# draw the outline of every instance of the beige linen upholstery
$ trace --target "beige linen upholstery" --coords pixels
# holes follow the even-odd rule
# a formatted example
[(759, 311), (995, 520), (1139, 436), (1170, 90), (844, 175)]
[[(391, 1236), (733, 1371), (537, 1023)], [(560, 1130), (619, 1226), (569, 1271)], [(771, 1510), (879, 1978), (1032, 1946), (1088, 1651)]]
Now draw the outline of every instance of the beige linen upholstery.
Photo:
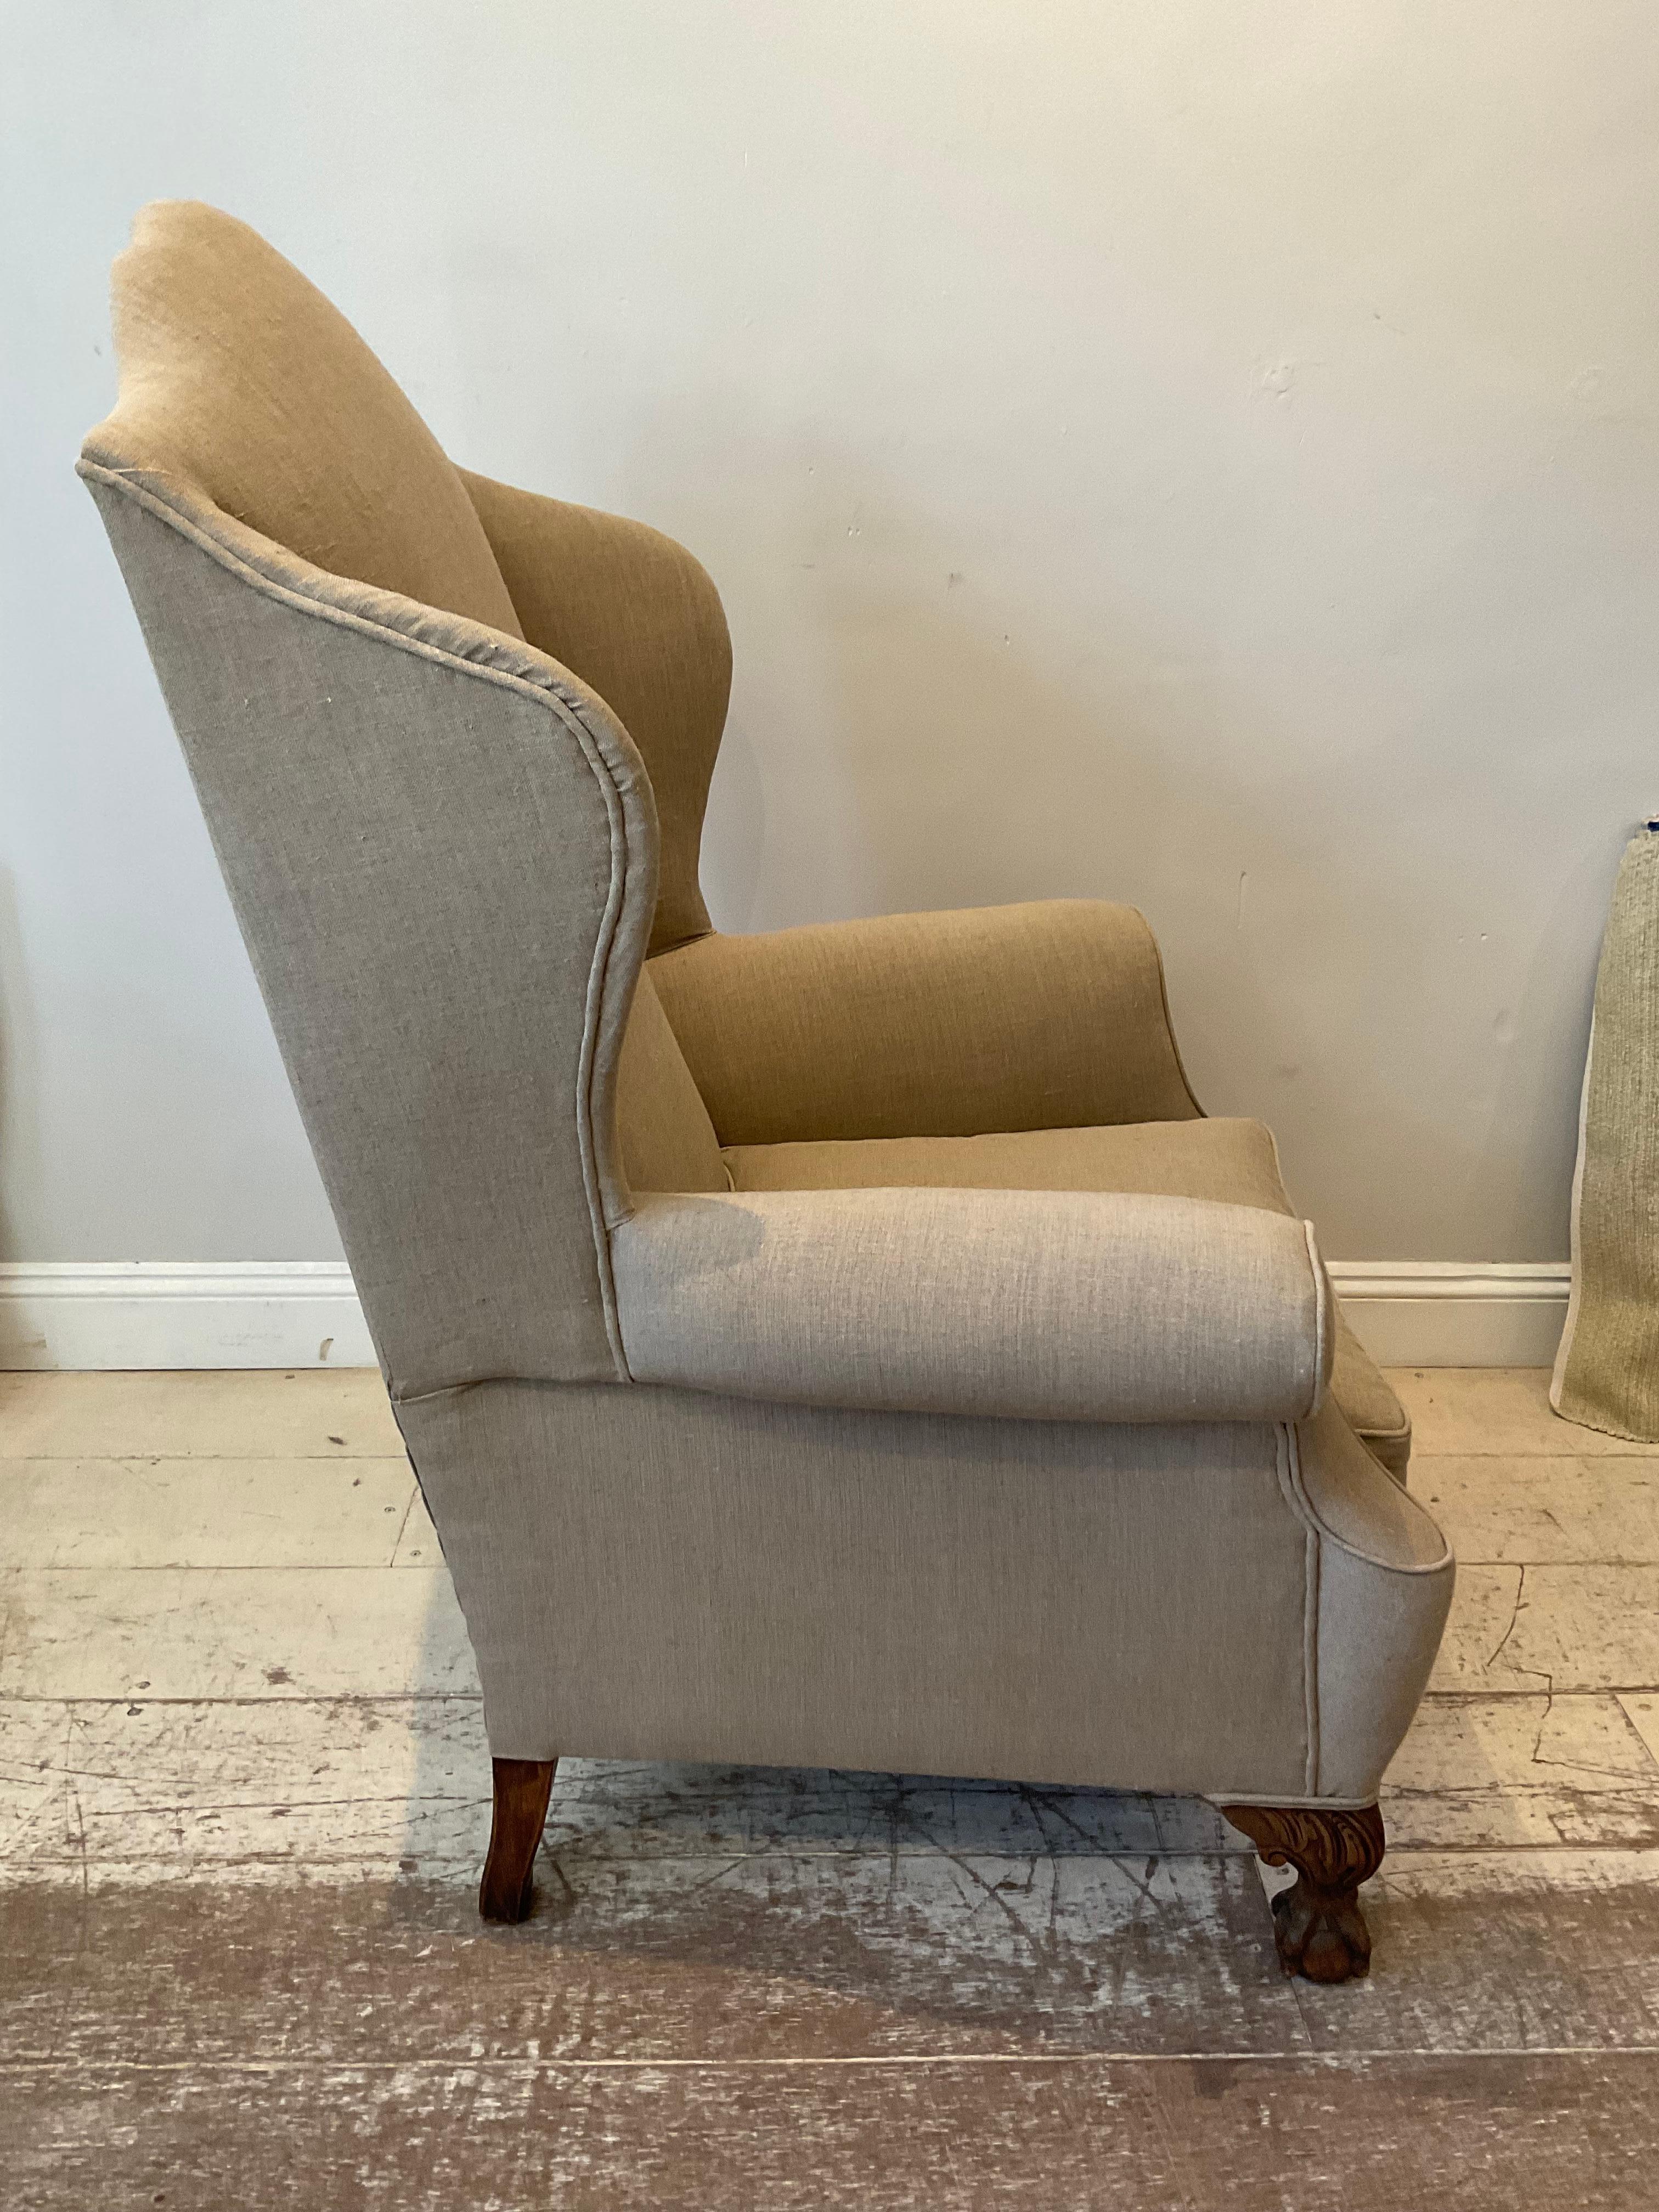
[(1369, 1803), (1426, 1682), (1450, 1593), (1451, 1561), (1431, 1519), (1356, 1444), (1330, 1404), (1309, 1424), (1076, 1424), (820, 1409), (666, 1389), (503, 1384), (405, 1403), (399, 1415), (449, 1559), (479, 1664), (493, 1749), (529, 1759), (558, 1753), (855, 1767), (1131, 1787), (1286, 1803)]
[(611, 1259), (623, 1343), (633, 1379), (781, 1401), (894, 1411), (950, 1412), (1063, 1420), (1298, 1419), (1317, 1409), (1328, 1382), (1332, 1336), (1331, 1292), (1307, 1225), (1251, 1208), (1179, 1198), (1070, 1192), (872, 1188), (646, 1198), (611, 1236)]
[(456, 472), (362, 342), (289, 264), (227, 216), (178, 204), (147, 210), (114, 274), (121, 394), (80, 463), (127, 578), (331, 1198), (397, 1413), (467, 1617), (493, 1752), (836, 1763), (1184, 1790), (1286, 1804), (1367, 1804), (1421, 1694), (1449, 1602), (1453, 1565), (1437, 1530), (1360, 1445), (1322, 1382), (1344, 1356), (1319, 1263), (1255, 1125), (1203, 1121), (1180, 1070), (1151, 932), (1130, 909), (1087, 901), (874, 921), (734, 939), (708, 933), (695, 860), (729, 677), (724, 617), (703, 571), (654, 532)]
[[(1282, 1183), (1276, 1146), (1263, 1123), (1246, 1119), (1199, 1119), (945, 1138), (933, 1137), (728, 1147), (724, 1156), (735, 1189), (756, 1191), (898, 1186), (1158, 1193), (1294, 1213)], [(1393, 1389), (1355, 1338), (1338, 1308), (1334, 1326), (1331, 1394), (1350, 1425), (1397, 1480), (1406, 1480), (1411, 1435), (1409, 1420)]]

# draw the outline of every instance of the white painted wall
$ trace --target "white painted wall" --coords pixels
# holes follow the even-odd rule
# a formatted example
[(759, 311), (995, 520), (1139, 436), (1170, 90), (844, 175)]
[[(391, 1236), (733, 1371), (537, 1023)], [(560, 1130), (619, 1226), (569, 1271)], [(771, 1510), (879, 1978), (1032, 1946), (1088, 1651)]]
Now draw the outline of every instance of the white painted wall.
[(1270, 1119), (1294, 1190), (1338, 1257), (1548, 1261), (1564, 1253), (1571, 1133), (1595, 946), (1622, 839), (1659, 795), (1658, 27), (1649, 0), (858, 0), (814, 9), (718, 0), (251, 6), (12, 0), (3, 13), (4, 442), (3, 1205), (0, 1256), (15, 1260), (329, 1259), (339, 1250), (116, 570), (70, 460), (112, 395), (104, 274), (137, 204), (158, 194), (206, 197), (257, 225), (342, 304), (465, 462), (661, 524), (701, 554), (726, 596), (740, 672), (705, 869), (726, 927), (1061, 893), (1134, 899), (1159, 930), (1188, 1063), (1210, 1109)]

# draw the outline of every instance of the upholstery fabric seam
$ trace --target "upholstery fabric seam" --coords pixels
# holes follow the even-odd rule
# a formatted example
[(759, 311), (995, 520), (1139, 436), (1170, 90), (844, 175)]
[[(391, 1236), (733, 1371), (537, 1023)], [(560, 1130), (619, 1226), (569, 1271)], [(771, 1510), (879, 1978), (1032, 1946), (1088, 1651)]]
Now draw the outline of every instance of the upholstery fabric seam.
[(1320, 1759), (1319, 1733), (1317, 1609), (1319, 1585), (1319, 1532), (1304, 1509), (1306, 1500), (1301, 1486), (1297, 1461), (1298, 1442), (1294, 1424), (1279, 1424), (1277, 1431), (1276, 1461), (1281, 1492), (1304, 1529), (1303, 1652), (1305, 1785), (1310, 1793), (1317, 1793)]
[(578, 1076), (578, 1132), (606, 1333), (620, 1381), (632, 1382), (621, 1333), (611, 1252), (611, 1229), (605, 1217), (593, 1131), (592, 1097), (599, 1033), (617, 930), (626, 896), (629, 856), (622, 799), (614, 780), (596, 758), (578, 721), (576, 735), (604, 797), (611, 844), (611, 882), (590, 966)]
[(1310, 1793), (1318, 1793), (1322, 1751), (1322, 1717), (1319, 1689), (1319, 1621), (1322, 1555), (1318, 1539), (1309, 1530), (1305, 1547), (1304, 1644), (1304, 1664), (1307, 1741), (1306, 1785)]

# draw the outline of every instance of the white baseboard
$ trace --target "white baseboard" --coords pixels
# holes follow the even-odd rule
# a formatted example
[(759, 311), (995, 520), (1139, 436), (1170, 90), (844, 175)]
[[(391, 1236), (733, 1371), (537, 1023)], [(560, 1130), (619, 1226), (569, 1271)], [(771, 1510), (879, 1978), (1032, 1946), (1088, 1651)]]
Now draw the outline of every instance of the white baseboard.
[(0, 1266), (0, 1370), (173, 1370), (374, 1366), (376, 1358), (348, 1267), (343, 1262), (103, 1262)]
[[(0, 1265), (0, 1370), (131, 1370), (370, 1366), (375, 1358), (348, 1268), (343, 1262), (109, 1262)], [(1549, 1365), (1553, 1361), (1565, 1318), (1570, 1275), (1566, 1264), (1402, 1262), (1331, 1262), (1331, 1277), (1356, 1334), (1381, 1364), (1433, 1366)]]
[(1571, 1272), (1567, 1263), (1391, 1262), (1329, 1262), (1331, 1280), (1355, 1334), (1380, 1364), (1389, 1366), (1548, 1366), (1553, 1364), (1565, 1322)]

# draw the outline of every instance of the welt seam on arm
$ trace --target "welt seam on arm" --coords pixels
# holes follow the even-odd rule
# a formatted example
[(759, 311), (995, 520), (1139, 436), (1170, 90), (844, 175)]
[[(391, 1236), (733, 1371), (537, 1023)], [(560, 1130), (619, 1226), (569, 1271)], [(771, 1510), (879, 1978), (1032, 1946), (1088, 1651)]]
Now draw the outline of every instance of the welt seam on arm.
[(568, 717), (605, 805), (611, 845), (611, 878), (590, 968), (578, 1078), (578, 1133), (607, 1336), (620, 1381), (631, 1381), (622, 1336), (611, 1256), (611, 1230), (606, 1224), (592, 1126), (592, 1091), (597, 1059), (597, 1042), (618, 924), (626, 899), (629, 854), (622, 797), (612, 774), (579, 714)]
[(1299, 1474), (1299, 1438), (1294, 1423), (1277, 1424), (1276, 1458), (1280, 1490), (1296, 1518), (1303, 1523), (1304, 1534), (1302, 1653), (1306, 1748), (1304, 1784), (1310, 1797), (1317, 1795), (1320, 1765), (1320, 1713), (1318, 1687), (1318, 1618), (1322, 1529), (1313, 1513)]

